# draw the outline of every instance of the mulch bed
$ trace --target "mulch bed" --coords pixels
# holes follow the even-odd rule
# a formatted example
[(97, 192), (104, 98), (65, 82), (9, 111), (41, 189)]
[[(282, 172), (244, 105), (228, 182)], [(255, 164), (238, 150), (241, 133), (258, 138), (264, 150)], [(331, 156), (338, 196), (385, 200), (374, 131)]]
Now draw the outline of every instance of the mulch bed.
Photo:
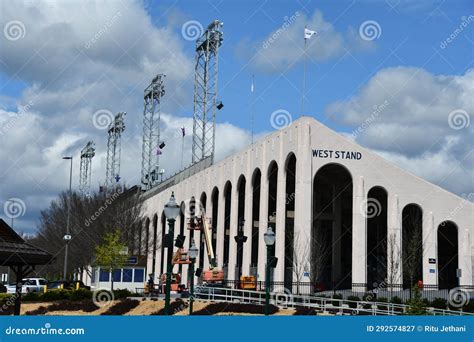
[(100, 315), (123, 315), (127, 313), (131, 310), (138, 306), (141, 302), (139, 300), (131, 299), (126, 298), (126, 299), (121, 300), (112, 306), (105, 312)]
[(92, 300), (84, 300), (82, 301), (73, 302), (69, 301), (65, 301), (54, 303), (47, 307), (45, 306), (41, 306), (35, 310), (29, 311), (24, 314), (26, 315), (43, 315), (48, 312), (59, 311), (77, 311), (92, 312), (100, 308), (95, 305)]
[[(248, 304), (240, 303), (223, 303), (213, 303), (200, 310), (193, 312), (193, 315), (214, 315), (218, 313), (233, 313), (256, 314), (265, 314), (265, 307), (261, 305)], [(269, 314), (274, 314), (278, 312), (279, 308), (273, 305), (269, 305)]]
[[(179, 298), (176, 299), (176, 300), (170, 303), (170, 307), (172, 314), (173, 315), (180, 311), (181, 311), (187, 308), (188, 307), (188, 303)], [(165, 309), (163, 308), (151, 314), (152, 315), (165, 315)]]
[(317, 311), (316, 308), (307, 307), (299, 306), (295, 306), (295, 313), (292, 315), (317, 315)]

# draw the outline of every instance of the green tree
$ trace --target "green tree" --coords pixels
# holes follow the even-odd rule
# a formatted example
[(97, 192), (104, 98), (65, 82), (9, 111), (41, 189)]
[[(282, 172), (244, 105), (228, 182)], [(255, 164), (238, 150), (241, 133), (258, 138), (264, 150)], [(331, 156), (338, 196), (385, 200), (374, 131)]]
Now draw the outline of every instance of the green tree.
[[(128, 256), (124, 251), (127, 247), (121, 241), (121, 233), (118, 229), (116, 231), (108, 233), (105, 235), (103, 244), (96, 246), (96, 258), (95, 262), (96, 266), (107, 269), (111, 272), (115, 269), (119, 269), (123, 267), (126, 263)], [(113, 274), (111, 280), (111, 289), (113, 292)]]
[(419, 287), (415, 285), (412, 289), (413, 296), (414, 297), (407, 302), (409, 306), (406, 313), (409, 315), (426, 315), (427, 313), (427, 309), (425, 301), (423, 301)]

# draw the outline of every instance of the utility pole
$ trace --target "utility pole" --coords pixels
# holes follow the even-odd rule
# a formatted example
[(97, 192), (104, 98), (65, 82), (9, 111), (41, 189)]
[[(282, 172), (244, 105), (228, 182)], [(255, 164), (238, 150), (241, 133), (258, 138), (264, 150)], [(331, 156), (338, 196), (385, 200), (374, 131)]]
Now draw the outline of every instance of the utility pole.
[(70, 239), (71, 241), (70, 228), (70, 221), (72, 198), (72, 171), (73, 157), (71, 156), (66, 156), (62, 158), (65, 160), (70, 160), (70, 169), (69, 186), (68, 201), (67, 217), (66, 234), (63, 238), (65, 242), (65, 255), (64, 262), (63, 279), (66, 280), (67, 278), (67, 274), (68, 252), (68, 246)]

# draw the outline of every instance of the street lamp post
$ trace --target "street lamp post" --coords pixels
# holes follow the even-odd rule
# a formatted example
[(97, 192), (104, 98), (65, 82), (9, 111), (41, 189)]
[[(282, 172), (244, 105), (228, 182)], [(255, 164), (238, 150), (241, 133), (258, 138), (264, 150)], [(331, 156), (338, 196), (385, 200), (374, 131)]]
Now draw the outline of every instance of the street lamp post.
[(63, 238), (65, 242), (65, 255), (64, 260), (63, 279), (66, 280), (67, 276), (68, 251), (68, 246), (70, 239), (71, 241), (70, 230), (70, 220), (71, 208), (72, 186), (72, 171), (73, 157), (71, 156), (66, 156), (61, 159), (68, 160), (70, 160), (70, 169), (69, 186), (68, 203), (67, 218), (66, 233)]
[(170, 315), (170, 293), (171, 289), (172, 267), (172, 253), (174, 233), (174, 226), (176, 217), (179, 215), (180, 209), (179, 205), (175, 201), (174, 193), (173, 191), (171, 197), (169, 201), (164, 207), (164, 212), (166, 217), (168, 221), (169, 229), (167, 243), (168, 241), (168, 259), (167, 264), (166, 283), (165, 306), (165, 315)]
[(265, 315), (269, 315), (270, 293), (270, 250), (273, 245), (274, 245), (275, 241), (275, 235), (270, 226), (269, 226), (264, 234), (264, 241), (267, 247), (267, 260), (266, 264), (265, 287), (266, 292), (265, 303)]
[(193, 239), (191, 247), (190, 247), (188, 252), (190, 261), (191, 261), (190, 268), (190, 290), (189, 311), (189, 315), (192, 315), (193, 311), (194, 293), (194, 264), (198, 255), (199, 251), (195, 244), (194, 239)]

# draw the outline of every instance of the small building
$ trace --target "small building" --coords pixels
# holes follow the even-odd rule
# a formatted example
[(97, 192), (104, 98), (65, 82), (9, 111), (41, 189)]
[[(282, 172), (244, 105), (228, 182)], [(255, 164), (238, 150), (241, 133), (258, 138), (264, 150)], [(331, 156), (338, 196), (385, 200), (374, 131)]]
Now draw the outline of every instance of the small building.
[(84, 283), (89, 284), (92, 290), (99, 289), (110, 289), (112, 280), (113, 280), (113, 289), (126, 289), (134, 293), (143, 289), (147, 280), (146, 269), (146, 256), (130, 256), (127, 261), (127, 265), (119, 269), (115, 269), (112, 271), (99, 266), (91, 268), (91, 275), (83, 278)]

